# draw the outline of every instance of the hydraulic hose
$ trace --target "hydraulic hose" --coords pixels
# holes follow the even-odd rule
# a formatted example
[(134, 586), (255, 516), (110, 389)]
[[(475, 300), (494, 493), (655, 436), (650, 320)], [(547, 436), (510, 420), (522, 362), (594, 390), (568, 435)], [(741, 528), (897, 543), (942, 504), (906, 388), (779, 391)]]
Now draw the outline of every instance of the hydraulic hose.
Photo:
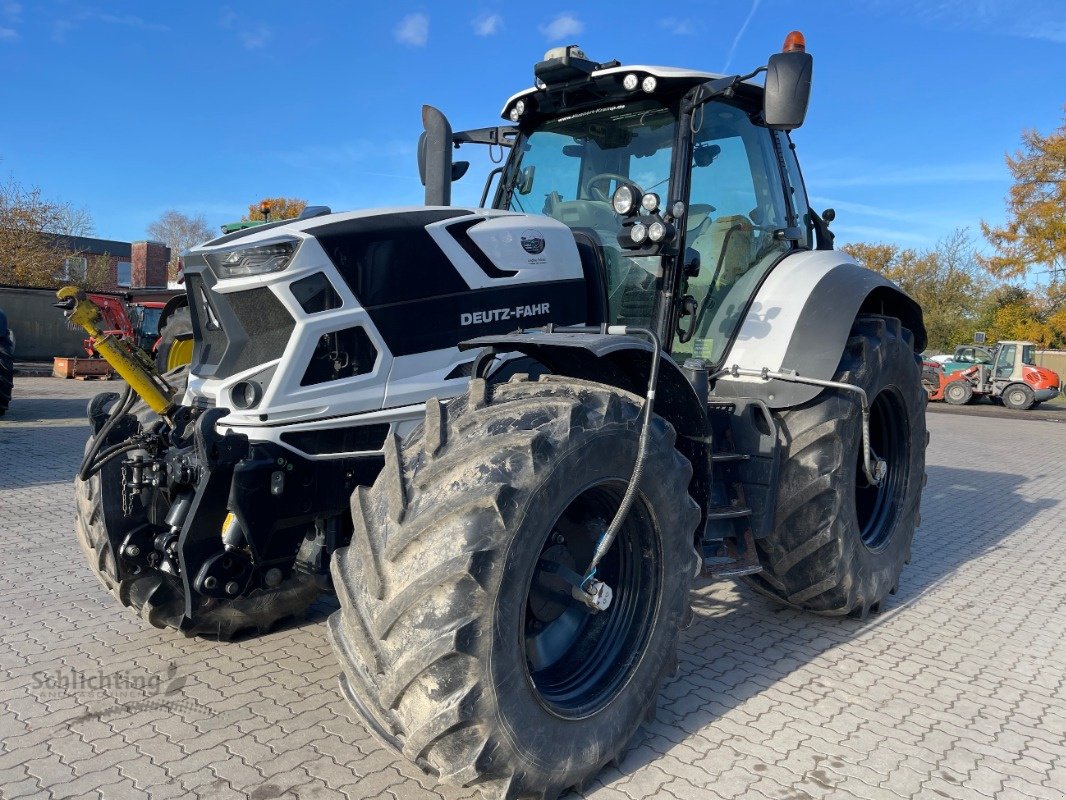
[(645, 470), (655, 396), (662, 349), (661, 343), (657, 335), (650, 329), (626, 326), (609, 326), (606, 332), (613, 334), (642, 335), (650, 341), (653, 346), (636, 459), (630, 479), (620, 505), (605, 532), (599, 539), (591, 561), (582, 581), (582, 589), (587, 589), (594, 578), (599, 563), (612, 546), (639, 490), (639, 485)]
[(79, 469), (78, 476), (80, 480), (86, 481), (100, 470), (104, 464), (118, 453), (111, 453), (119, 446), (114, 446), (105, 451), (104, 460), (98, 461), (97, 456), (103, 443), (120, 418), (128, 412), (135, 402), (135, 397), (131, 386), (127, 383), (122, 394), (113, 407), (107, 419), (94, 438), (93, 443), (83, 459)]

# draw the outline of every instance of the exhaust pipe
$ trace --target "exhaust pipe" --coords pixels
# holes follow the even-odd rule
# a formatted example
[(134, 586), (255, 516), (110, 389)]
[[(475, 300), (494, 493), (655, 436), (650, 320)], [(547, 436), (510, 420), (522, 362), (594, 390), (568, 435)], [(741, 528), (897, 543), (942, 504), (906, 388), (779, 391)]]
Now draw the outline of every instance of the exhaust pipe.
[(422, 105), (422, 117), (424, 132), (420, 135), (418, 147), (418, 163), (420, 179), (425, 188), (425, 204), (429, 206), (449, 206), (451, 201), (451, 183), (453, 178), (452, 161), (452, 129), (445, 115), (437, 109), (428, 105)]

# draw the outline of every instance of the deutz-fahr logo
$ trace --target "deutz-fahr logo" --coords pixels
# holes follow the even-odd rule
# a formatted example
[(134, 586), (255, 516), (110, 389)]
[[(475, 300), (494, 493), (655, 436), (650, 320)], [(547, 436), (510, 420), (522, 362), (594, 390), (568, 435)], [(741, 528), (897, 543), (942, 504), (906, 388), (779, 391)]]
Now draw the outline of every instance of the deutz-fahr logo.
[(542, 253), (545, 248), (545, 240), (539, 231), (534, 229), (530, 229), (523, 232), (520, 239), (521, 245), (526, 252), (535, 255)]

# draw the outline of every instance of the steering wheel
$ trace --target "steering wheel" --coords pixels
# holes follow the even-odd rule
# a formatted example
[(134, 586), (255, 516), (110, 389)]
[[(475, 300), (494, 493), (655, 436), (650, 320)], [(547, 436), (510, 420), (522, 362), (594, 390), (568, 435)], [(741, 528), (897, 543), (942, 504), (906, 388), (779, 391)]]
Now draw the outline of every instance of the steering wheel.
[(592, 176), (586, 181), (583, 194), (594, 199), (604, 202), (610, 202), (611, 198), (607, 191), (606, 185), (601, 189), (595, 184), (602, 183), (608, 184), (612, 180), (627, 184), (635, 188), (637, 192), (635, 200), (638, 204), (644, 193), (629, 177), (617, 173), (603, 172)]

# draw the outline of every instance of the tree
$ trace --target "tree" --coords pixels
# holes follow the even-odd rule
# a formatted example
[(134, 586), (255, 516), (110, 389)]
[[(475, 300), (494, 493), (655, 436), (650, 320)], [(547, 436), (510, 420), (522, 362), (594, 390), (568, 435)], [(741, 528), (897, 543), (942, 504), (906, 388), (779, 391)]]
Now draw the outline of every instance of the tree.
[(275, 197), (277, 198), (265, 198), (257, 203), (253, 203), (248, 206), (248, 213), (243, 219), (247, 221), (254, 220), (263, 220), (262, 206), (266, 204), (269, 208), (269, 220), (296, 219), (307, 205), (307, 201), (296, 198)]
[[(84, 236), (92, 234), (92, 222), (88, 212), (66, 203), (47, 200), (39, 187), (26, 187), (11, 178), (0, 184), (0, 283), (27, 286), (55, 286), (61, 282), (61, 273), (65, 259), (80, 256), (66, 237)], [(84, 274), (72, 281), (88, 287), (89, 270)]]
[(150, 237), (163, 242), (170, 248), (171, 256), (168, 266), (168, 277), (172, 280), (176, 278), (181, 253), (212, 238), (214, 234), (203, 214), (190, 216), (172, 209), (165, 212), (154, 222), (148, 226), (147, 232)]
[(965, 230), (959, 230), (939, 242), (932, 249), (921, 251), (885, 243), (845, 245), (842, 249), (862, 264), (882, 274), (896, 283), (922, 306), (930, 349), (949, 350), (961, 342), (970, 341), (977, 326), (982, 302), (988, 291), (988, 281), (976, 261), (972, 242)]
[(1006, 163), (1015, 181), (1006, 199), (1007, 221), (1003, 226), (994, 227), (985, 222), (980, 223), (983, 233), (995, 250), (995, 254), (981, 261), (991, 273), (1002, 278), (1024, 277), (1033, 266), (1044, 266), (1054, 273), (1066, 270), (1066, 115), (1063, 125), (1046, 137), (1031, 128), (1022, 132), (1022, 148), (1012, 156), (1006, 156)]

